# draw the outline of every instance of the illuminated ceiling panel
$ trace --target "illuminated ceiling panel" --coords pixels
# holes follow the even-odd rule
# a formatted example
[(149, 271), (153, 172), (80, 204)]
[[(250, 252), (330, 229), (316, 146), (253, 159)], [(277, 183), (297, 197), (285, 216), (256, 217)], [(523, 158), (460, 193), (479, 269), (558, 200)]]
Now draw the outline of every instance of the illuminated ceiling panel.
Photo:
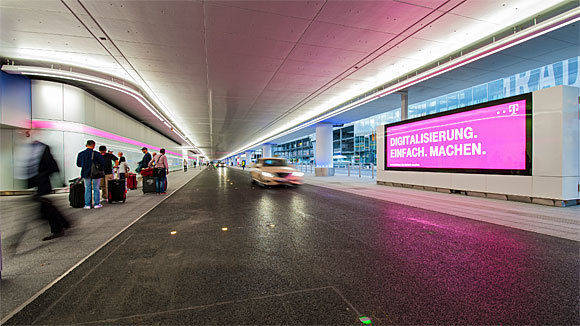
[(0, 56), (11, 60), (76, 66), (124, 79), (140, 87), (166, 117), (197, 145), (206, 150), (207, 154), (229, 152), (283, 131), (321, 112), (475, 41), (562, 2), (558, 0), (447, 0), (323, 1), (144, 1), (3, 0), (0, 4)]

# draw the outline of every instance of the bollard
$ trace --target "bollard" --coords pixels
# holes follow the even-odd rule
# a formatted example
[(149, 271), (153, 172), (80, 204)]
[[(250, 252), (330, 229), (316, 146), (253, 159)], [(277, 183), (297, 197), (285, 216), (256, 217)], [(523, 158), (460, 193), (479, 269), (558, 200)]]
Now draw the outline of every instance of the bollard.
[(359, 173), (359, 179), (361, 176), (361, 168), (362, 164), (360, 162), (359, 164), (359, 168), (358, 173), (359, 171), (358, 175)]
[(347, 166), (347, 171), (348, 171), (347, 175), (350, 176), (350, 162)]

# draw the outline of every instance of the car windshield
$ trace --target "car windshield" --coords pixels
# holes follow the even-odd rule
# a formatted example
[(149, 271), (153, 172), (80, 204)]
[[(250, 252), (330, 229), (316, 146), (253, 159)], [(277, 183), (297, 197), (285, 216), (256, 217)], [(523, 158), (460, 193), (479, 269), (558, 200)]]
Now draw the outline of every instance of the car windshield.
[(264, 160), (263, 161), (263, 166), (285, 166), (287, 165), (285, 160), (279, 159), (266, 159)]

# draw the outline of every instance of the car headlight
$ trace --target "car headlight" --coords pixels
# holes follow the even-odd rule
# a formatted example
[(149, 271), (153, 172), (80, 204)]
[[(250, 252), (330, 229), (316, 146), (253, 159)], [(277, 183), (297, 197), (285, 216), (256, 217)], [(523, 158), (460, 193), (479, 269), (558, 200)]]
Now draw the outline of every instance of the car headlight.
[(292, 175), (298, 177), (303, 177), (304, 175), (304, 173), (302, 172), (292, 172)]
[(268, 172), (262, 171), (261, 174), (266, 177), (275, 177), (273, 174)]

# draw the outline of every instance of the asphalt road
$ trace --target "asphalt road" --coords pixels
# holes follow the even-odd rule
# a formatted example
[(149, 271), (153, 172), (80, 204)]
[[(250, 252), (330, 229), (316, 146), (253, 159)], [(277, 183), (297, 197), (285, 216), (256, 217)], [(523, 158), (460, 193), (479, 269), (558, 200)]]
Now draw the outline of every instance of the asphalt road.
[(359, 324), (361, 316), (370, 318), (374, 324), (432, 324), (437, 323), (500, 324), (579, 324), (578, 305), (579, 284), (578, 243), (572, 241), (462, 218), (454, 216), (359, 196), (329, 189), (306, 185), (295, 189), (277, 188), (265, 189), (251, 185), (247, 172), (226, 168), (208, 168), (91, 257), (11, 319), (7, 324), (69, 324), (73, 323), (128, 324)]

